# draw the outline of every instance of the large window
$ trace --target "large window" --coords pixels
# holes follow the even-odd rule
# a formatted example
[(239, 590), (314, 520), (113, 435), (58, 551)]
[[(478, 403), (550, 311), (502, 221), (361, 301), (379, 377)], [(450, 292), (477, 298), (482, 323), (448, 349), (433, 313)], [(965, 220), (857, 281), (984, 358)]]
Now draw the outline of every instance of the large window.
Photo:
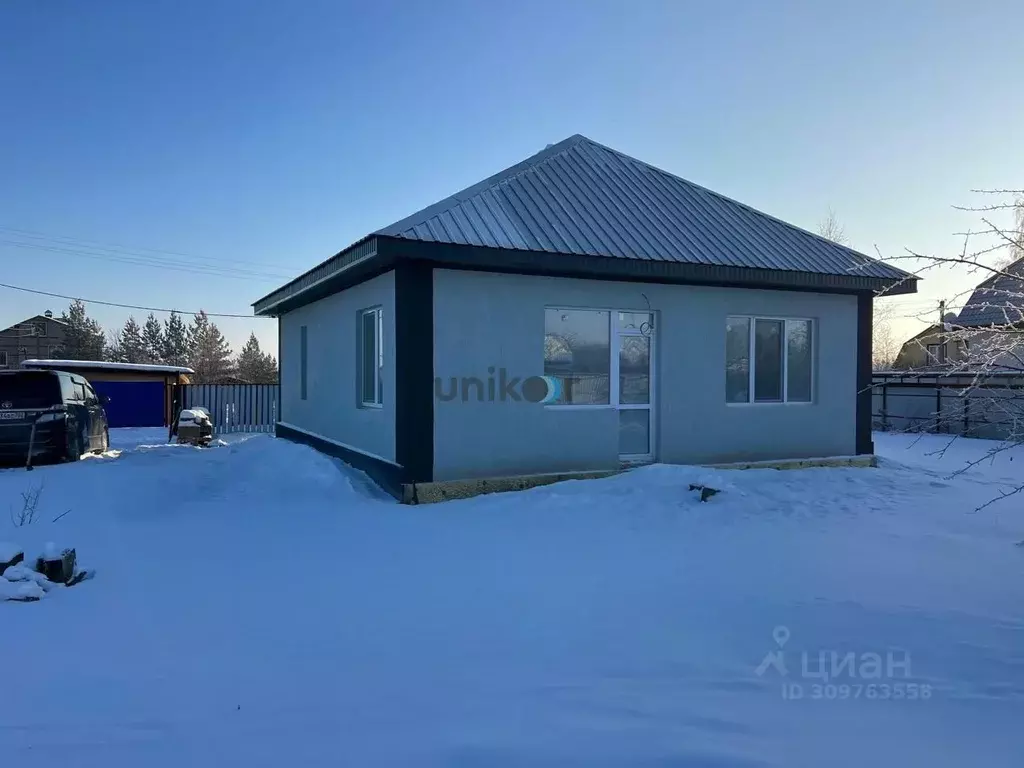
[(559, 380), (561, 393), (557, 405), (610, 405), (611, 352), (609, 311), (566, 309), (545, 309), (544, 374)]
[(369, 407), (380, 407), (383, 403), (383, 320), (382, 309), (378, 307), (361, 311), (359, 315), (359, 359), (358, 363), (361, 405)]
[(730, 403), (750, 403), (810, 402), (812, 398), (813, 370), (813, 322), (808, 319), (787, 319), (744, 317), (728, 317), (726, 326), (726, 401)]

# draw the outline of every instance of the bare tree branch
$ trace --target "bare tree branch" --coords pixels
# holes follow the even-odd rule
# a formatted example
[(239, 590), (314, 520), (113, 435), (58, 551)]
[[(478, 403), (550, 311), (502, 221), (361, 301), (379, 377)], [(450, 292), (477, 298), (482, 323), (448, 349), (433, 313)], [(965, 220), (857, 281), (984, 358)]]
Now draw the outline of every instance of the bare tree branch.
[[(967, 463), (949, 476), (957, 476), (1024, 444), (1024, 267), (1024, 190), (1005, 190), (977, 190), (973, 192), (1001, 199), (978, 207), (956, 206), (956, 210), (977, 213), (981, 228), (956, 234), (963, 237), (963, 246), (956, 255), (928, 255), (908, 249), (891, 261), (912, 261), (915, 276), (945, 269), (975, 275), (976, 285), (966, 286), (946, 306), (966, 304), (959, 315), (943, 322), (908, 348), (926, 352), (915, 356), (927, 365), (909, 369), (904, 375), (936, 382), (936, 410), (927, 416), (907, 419), (908, 429), (970, 436), (971, 424), (983, 426), (990, 437), (997, 428), (1000, 437), (983, 456)], [(1024, 491), (1024, 479), (1004, 488), (977, 509), (981, 510)], [(933, 344), (946, 350), (938, 362), (928, 355), (926, 347)], [(1007, 212), (1012, 213), (1012, 222), (999, 222)], [(955, 440), (956, 436), (939, 451), (943, 454)]]

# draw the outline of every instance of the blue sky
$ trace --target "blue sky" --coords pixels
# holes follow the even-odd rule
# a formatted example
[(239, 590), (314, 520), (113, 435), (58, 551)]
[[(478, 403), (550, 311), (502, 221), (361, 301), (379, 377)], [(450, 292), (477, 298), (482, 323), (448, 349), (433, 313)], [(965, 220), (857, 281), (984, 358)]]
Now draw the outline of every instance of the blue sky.
[[(0, 282), (117, 302), (247, 314), (252, 301), (360, 237), (578, 132), (812, 230), (831, 206), (842, 220), (853, 246), (863, 251), (954, 253), (963, 243), (952, 235), (976, 222), (950, 206), (974, 203), (971, 188), (1024, 187), (1024, 154), (1021, 150), (1024, 5), (1017, 2), (653, 2), (470, 2), (390, 3), (116, 0), (93, 3), (53, 0), (0, 5)], [(918, 314), (978, 278), (947, 272), (923, 283), (920, 295), (898, 301), (902, 315)], [(66, 302), (0, 289), (0, 327)], [(274, 322), (227, 318), (219, 323), (236, 347), (255, 329), (264, 344), (276, 349)], [(129, 311), (92, 306), (89, 311), (108, 327), (122, 324)], [(112, 244), (130, 246), (134, 263), (111, 261)], [(909, 336), (916, 322), (907, 319), (898, 328)]]

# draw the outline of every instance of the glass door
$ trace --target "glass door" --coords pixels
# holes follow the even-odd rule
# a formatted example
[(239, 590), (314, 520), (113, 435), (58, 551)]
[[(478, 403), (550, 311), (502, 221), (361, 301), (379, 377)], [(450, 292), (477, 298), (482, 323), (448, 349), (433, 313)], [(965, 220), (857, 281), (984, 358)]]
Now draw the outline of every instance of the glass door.
[(618, 413), (620, 459), (624, 461), (650, 462), (654, 457), (654, 431), (655, 421), (653, 416), (654, 396), (654, 318), (652, 313), (619, 312), (613, 313), (614, 347), (612, 379), (613, 397)]

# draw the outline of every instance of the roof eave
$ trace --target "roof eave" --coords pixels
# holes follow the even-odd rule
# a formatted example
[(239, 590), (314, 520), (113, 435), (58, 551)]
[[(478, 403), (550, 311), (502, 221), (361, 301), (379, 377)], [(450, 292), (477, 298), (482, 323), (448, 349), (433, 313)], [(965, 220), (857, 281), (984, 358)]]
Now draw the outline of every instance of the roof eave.
[[(423, 241), (377, 234), (345, 250), (253, 304), (255, 316), (275, 317), (388, 271), (400, 259), (426, 260), (440, 267), (521, 274), (596, 279), (844, 293), (871, 292), (886, 295), (902, 295), (916, 293), (918, 277), (905, 273), (903, 277), (881, 277), (852, 274), (847, 275), (679, 262), (559, 253)], [(360, 250), (371, 239), (373, 248)]]
[(901, 277), (886, 278), (853, 274), (843, 275), (705, 264), (558, 253), (431, 242), (379, 236), (378, 249), (381, 253), (433, 262), (437, 266), (486, 271), (593, 279), (727, 286), (773, 289), (852, 293), (869, 291), (889, 295), (911, 294), (917, 291), (917, 277), (906, 273)]
[(370, 235), (363, 238), (268, 294), (252, 304), (255, 316), (276, 316), (287, 309), (279, 309), (292, 303), (301, 296), (318, 292), (321, 287), (337, 280), (338, 276), (360, 265), (373, 261), (377, 255), (376, 236)]

